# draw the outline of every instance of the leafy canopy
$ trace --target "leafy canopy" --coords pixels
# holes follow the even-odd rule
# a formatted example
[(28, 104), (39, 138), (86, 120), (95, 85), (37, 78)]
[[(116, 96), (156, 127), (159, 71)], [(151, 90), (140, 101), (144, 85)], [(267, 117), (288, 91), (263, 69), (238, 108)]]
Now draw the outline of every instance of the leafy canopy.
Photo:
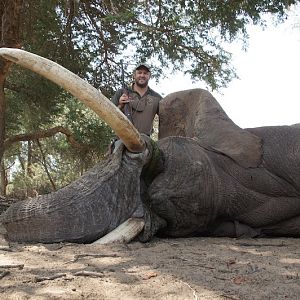
[(97, 1), (68, 1), (73, 10), (60, 10), (65, 19), (65, 25), (69, 22), (72, 26), (69, 37), (75, 43), (75, 39), (79, 48), (83, 45), (90, 52), (91, 66), (89, 78), (93, 83), (108, 92), (112, 92), (108, 87), (120, 85), (120, 68), (119, 63), (122, 58), (127, 63), (129, 74), (136, 62), (149, 61), (155, 65), (155, 75), (159, 76), (164, 68), (183, 71), (189, 74), (195, 79), (204, 80), (213, 90), (224, 86), (236, 75), (230, 63), (231, 55), (222, 47), (222, 43), (232, 41), (237, 38), (247, 39), (247, 24), (263, 25), (263, 15), (270, 13), (277, 17), (279, 21), (284, 20), (287, 8), (298, 1), (287, 0), (281, 1), (266, 1), (206, 0), (202, 1), (190, 0), (136, 0), (132, 1), (116, 0)]

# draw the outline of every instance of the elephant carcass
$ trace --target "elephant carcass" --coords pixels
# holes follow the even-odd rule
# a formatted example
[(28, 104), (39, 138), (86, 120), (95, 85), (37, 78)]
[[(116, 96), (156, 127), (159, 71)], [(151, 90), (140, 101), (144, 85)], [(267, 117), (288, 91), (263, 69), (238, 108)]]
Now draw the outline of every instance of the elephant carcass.
[[(136, 153), (138, 148), (141, 154), (131, 154), (125, 149), (118, 157), (117, 170), (126, 169), (127, 178), (124, 183), (131, 185), (128, 191), (122, 182), (125, 176), (114, 172), (106, 182), (106, 175), (110, 168), (100, 167), (93, 170), (95, 176), (86, 175), (91, 179), (88, 186), (85, 182), (69, 187), (72, 198), (81, 192), (79, 201), (66, 201), (74, 204), (69, 213), (67, 207), (60, 214), (56, 213), (64, 204), (64, 193), (48, 196), (50, 200), (42, 200), (44, 207), (36, 209), (37, 199), (32, 202), (28, 201), (12, 206), (2, 217), (2, 222), (7, 227), (8, 237), (18, 241), (40, 241), (49, 242), (65, 240), (76, 241), (91, 241), (98, 238), (114, 228), (127, 218), (134, 216), (143, 217), (146, 226), (138, 238), (146, 242), (155, 234), (176, 237), (198, 235), (229, 236), (255, 236), (266, 235), (299, 236), (300, 208), (299, 194), (300, 130), (295, 127), (270, 127), (244, 130), (235, 125), (228, 117), (210, 93), (198, 89), (171, 94), (160, 103), (160, 139), (156, 145), (147, 139), (138, 137), (133, 144), (138, 147), (132, 147)], [(50, 230), (42, 228), (48, 211), (55, 212), (46, 224), (50, 226), (67, 216), (64, 234), (57, 238), (60, 226)], [(31, 237), (30, 225), (26, 239), (22, 234), (22, 222), (32, 223), (37, 220), (41, 232)], [(93, 190), (94, 182), (102, 171), (104, 180)], [(99, 207), (110, 206), (114, 209), (105, 209), (105, 213), (99, 213), (94, 217), (94, 211), (99, 212)], [(90, 196), (89, 191), (96, 191), (97, 202)], [(85, 226), (85, 219), (91, 217), (94, 221)], [(87, 213), (77, 221), (78, 217), (85, 208)], [(51, 210), (52, 204), (55, 197), (55, 210)], [(123, 141), (127, 148), (133, 143)], [(40, 237), (46, 230), (46, 239)], [(13, 224), (20, 221), (18, 229)], [(286, 142), (290, 147), (282, 147)], [(25, 219), (29, 210), (30, 217)], [(117, 116), (122, 119), (118, 111)]]

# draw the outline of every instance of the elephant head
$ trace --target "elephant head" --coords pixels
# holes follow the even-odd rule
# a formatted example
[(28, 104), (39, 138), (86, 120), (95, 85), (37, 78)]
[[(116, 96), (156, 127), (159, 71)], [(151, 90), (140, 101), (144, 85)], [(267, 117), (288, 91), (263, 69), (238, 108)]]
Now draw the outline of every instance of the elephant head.
[(110, 232), (118, 232), (126, 241), (139, 234), (140, 240), (147, 241), (155, 234), (177, 237), (193, 235), (216, 235), (235, 236), (244, 234), (255, 235), (265, 234), (299, 236), (300, 208), (299, 195), (300, 191), (299, 150), (292, 152), (295, 154), (287, 169), (284, 162), (276, 164), (272, 163), (289, 151), (280, 146), (280, 137), (285, 139), (295, 149), (300, 149), (300, 129), (296, 127), (285, 127), (247, 130), (239, 128), (229, 118), (211, 94), (204, 90), (198, 89), (174, 93), (162, 100), (160, 107), (160, 140), (156, 143), (145, 136), (141, 136), (123, 114), (97, 90), (72, 73), (51, 61), (21, 50), (1, 48), (0, 53), (3, 57), (34, 71), (62, 86), (97, 113), (99, 117), (110, 125), (122, 142), (108, 159), (90, 170), (75, 182), (54, 193), (15, 203), (1, 217), (1, 221), (7, 231), (7, 236), (10, 241), (50, 243), (64, 241), (77, 242), (92, 242), (104, 236), (100, 241), (104, 242), (113, 240)]

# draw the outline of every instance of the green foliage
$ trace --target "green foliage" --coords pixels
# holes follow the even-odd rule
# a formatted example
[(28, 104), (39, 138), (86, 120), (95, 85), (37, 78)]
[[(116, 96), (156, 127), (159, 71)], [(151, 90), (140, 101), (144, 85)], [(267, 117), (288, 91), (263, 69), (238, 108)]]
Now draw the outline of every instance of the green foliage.
[(25, 174), (20, 170), (14, 174), (12, 181), (8, 184), (7, 191), (10, 196), (19, 199), (24, 199), (28, 197), (33, 197), (39, 194), (45, 194), (53, 191), (50, 183), (45, 173), (41, 168), (40, 164), (36, 164), (32, 165), (32, 169), (34, 176), (29, 176)]
[(247, 24), (264, 25), (264, 16), (268, 13), (278, 17), (279, 21), (284, 20), (286, 11), (289, 6), (300, 2), (296, 0), (268, 1), (238, 1), (228, 0), (224, 1), (168, 0), (120, 1), (113, 0), (101, 1), (73, 1), (35, 0), (30, 2), (25, 13), (24, 45), (25, 49), (55, 61), (88, 80), (96, 87), (101, 89), (106, 96), (111, 96), (114, 90), (121, 85), (121, 75), (120, 60), (123, 59), (128, 70), (127, 79), (130, 80), (132, 70), (137, 61), (152, 61), (155, 66), (154, 76), (160, 76), (165, 67), (171, 68), (191, 74), (194, 79), (204, 80), (213, 90), (226, 86), (236, 75), (233, 67), (230, 63), (231, 55), (223, 49), (222, 43), (232, 41), (237, 38), (247, 39)]
[(111, 128), (99, 119), (93, 112), (88, 109), (81, 103), (79, 103), (75, 98), (70, 98), (65, 108), (65, 112), (64, 114), (65, 118), (64, 125), (72, 131), (74, 136), (78, 142), (89, 146), (90, 150), (97, 149), (101, 152), (105, 152), (107, 150), (108, 142), (112, 137), (113, 134)]
[[(299, 1), (202, 1), (188, 0), (184, 1), (166, 0), (149, 0), (147, 1), (101, 1), (95, 1), (100, 5), (88, 6), (85, 1), (78, 7), (81, 17), (89, 16), (91, 20), (97, 20), (97, 23), (89, 22), (88, 27), (102, 33), (94, 36), (94, 45), (99, 45), (99, 57), (103, 58), (100, 65), (98, 60), (94, 75), (98, 74), (103, 82), (106, 82), (102, 67), (103, 65), (112, 83), (116, 82), (110, 76), (111, 62), (119, 62), (121, 57), (129, 65), (134, 65), (136, 61), (149, 60), (156, 63), (156, 76), (161, 75), (165, 67), (183, 71), (192, 75), (194, 79), (204, 80), (213, 90), (226, 86), (230, 80), (236, 76), (234, 69), (230, 64), (231, 55), (222, 48), (222, 42), (229, 42), (236, 38), (247, 39), (247, 24), (252, 24), (264, 25), (263, 16), (268, 13), (276, 15), (279, 20), (283, 20), (288, 6)], [(119, 79), (117, 69), (113, 73)]]

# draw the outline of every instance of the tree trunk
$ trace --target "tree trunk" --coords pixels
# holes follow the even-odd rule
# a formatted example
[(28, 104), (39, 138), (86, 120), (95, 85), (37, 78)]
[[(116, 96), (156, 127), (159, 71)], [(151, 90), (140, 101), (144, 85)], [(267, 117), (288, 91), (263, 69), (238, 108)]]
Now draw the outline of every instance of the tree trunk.
[[(0, 46), (3, 47), (7, 47), (20, 48), (20, 28), (21, 20), (23, 5), (24, 0), (1, 0), (0, 7), (0, 39), (1, 37)], [(2, 161), (4, 152), (5, 126), (5, 101), (4, 86), (5, 80), (11, 63), (0, 58), (0, 162)]]
[(2, 70), (6, 68), (2, 65), (5, 65), (4, 61), (1, 61), (0, 64), (0, 162), (2, 162), (2, 160), (4, 152), (4, 148), (5, 132), (5, 102), (4, 87), (5, 75), (5, 71)]
[(52, 188), (55, 192), (56, 189), (56, 186), (54, 182), (48, 169), (46, 158), (46, 157), (43, 151), (41, 144), (39, 140), (37, 140), (37, 144), (40, 150), (42, 158), (42, 164), (49, 180), (51, 184)]
[[(34, 176), (34, 174), (32, 168), (33, 159), (32, 150), (33, 144), (32, 146), (32, 141), (28, 141), (27, 146), (27, 162), (26, 171), (25, 173), (26, 177), (30, 178), (31, 180)], [(30, 185), (27, 181), (26, 186), (26, 198), (30, 196), (31, 198), (32, 194), (31, 191), (32, 189)]]
[(7, 172), (6, 172), (4, 163), (2, 160), (0, 167), (1, 181), (0, 185), (1, 183), (1, 196), (6, 196), (7, 179)]
[(2, 0), (0, 5), (1, 21), (1, 46), (3, 47), (20, 48), (20, 27), (24, 0)]
[(27, 144), (27, 163), (25, 175), (32, 178), (33, 176), (33, 172), (31, 167), (32, 165), (32, 141), (28, 141)]

